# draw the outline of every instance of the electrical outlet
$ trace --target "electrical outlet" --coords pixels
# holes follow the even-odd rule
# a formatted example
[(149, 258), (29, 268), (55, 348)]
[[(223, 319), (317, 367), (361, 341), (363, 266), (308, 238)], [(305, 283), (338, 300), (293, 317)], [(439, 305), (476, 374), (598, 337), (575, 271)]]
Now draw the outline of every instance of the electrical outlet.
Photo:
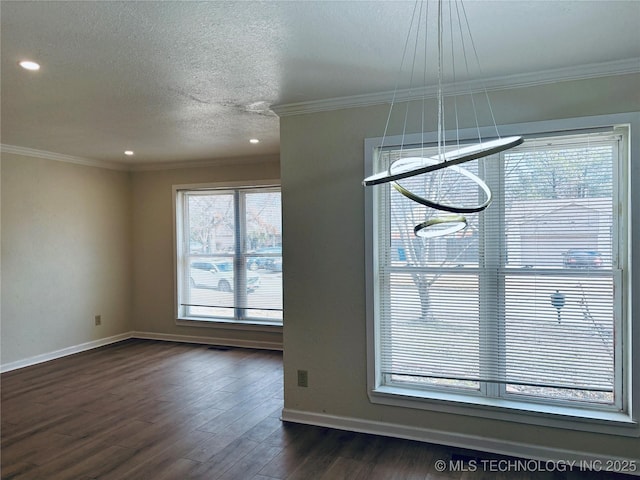
[(96, 315), (95, 314), (94, 319), (95, 326), (100, 326), (101, 324), (101, 315)]
[(298, 370), (297, 373), (297, 383), (299, 387), (308, 387), (308, 371), (304, 370)]

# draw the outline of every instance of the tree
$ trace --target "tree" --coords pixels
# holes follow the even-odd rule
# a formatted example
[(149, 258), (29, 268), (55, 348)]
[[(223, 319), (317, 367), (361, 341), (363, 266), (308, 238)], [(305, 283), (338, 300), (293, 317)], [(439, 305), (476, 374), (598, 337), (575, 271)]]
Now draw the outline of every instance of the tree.
[[(430, 219), (447, 213), (424, 206), (407, 198), (390, 187), (391, 237), (399, 240), (407, 266), (411, 268), (412, 280), (417, 290), (420, 303), (420, 319), (426, 320), (430, 317), (432, 285), (444, 274), (436, 268), (459, 263), (476, 243), (478, 214), (465, 214), (469, 226), (458, 234), (428, 239), (415, 236), (414, 226)], [(415, 176), (401, 181), (402, 185), (413, 193), (435, 202), (470, 206), (478, 204), (478, 188), (475, 183), (451, 169), (443, 169), (432, 173)], [(386, 153), (390, 161), (399, 158), (399, 152)], [(477, 171), (477, 162), (472, 162), (467, 168)], [(405, 151), (402, 156), (411, 156), (412, 151)], [(427, 272), (424, 267), (437, 267)], [(477, 260), (477, 252), (472, 252), (473, 256)]]
[(574, 146), (563, 146), (544, 149), (529, 150), (523, 149), (519, 151), (505, 153), (505, 161), (506, 167), (505, 180), (509, 185), (507, 201), (531, 199), (552, 199), (602, 197), (610, 195), (612, 180), (611, 161), (604, 161), (612, 156), (611, 145), (594, 145), (587, 148)]
[(257, 192), (249, 194), (246, 202), (247, 230), (248, 249), (253, 250), (266, 247), (275, 247), (281, 244), (282, 240), (281, 235), (282, 230), (281, 223), (281, 195), (279, 191), (272, 191), (268, 192)]
[(218, 243), (219, 232), (222, 227), (233, 233), (234, 228), (233, 195), (229, 194), (195, 194), (188, 197), (189, 220), (190, 231), (189, 229), (190, 242), (202, 245), (202, 253), (215, 253), (222, 247)]

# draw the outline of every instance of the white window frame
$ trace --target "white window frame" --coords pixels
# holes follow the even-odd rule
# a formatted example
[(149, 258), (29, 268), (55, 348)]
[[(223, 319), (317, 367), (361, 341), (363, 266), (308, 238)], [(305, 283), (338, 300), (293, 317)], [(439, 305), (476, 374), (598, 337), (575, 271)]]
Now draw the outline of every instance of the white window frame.
[(249, 317), (241, 318), (236, 314), (235, 318), (217, 317), (200, 317), (187, 315), (182, 305), (182, 299), (185, 292), (185, 286), (182, 279), (181, 266), (182, 262), (181, 257), (183, 250), (183, 238), (182, 231), (184, 223), (182, 192), (205, 190), (219, 191), (250, 190), (254, 188), (269, 188), (282, 189), (279, 180), (265, 180), (261, 181), (243, 182), (238, 181), (230, 182), (220, 182), (172, 185), (173, 211), (173, 221), (174, 299), (176, 324), (183, 326), (208, 327), (222, 327), (226, 329), (274, 332), (282, 332), (283, 320), (258, 319)]
[[(494, 398), (475, 396), (440, 390), (407, 390), (384, 385), (379, 370), (379, 358), (376, 348), (379, 340), (377, 327), (378, 305), (377, 245), (373, 187), (365, 187), (365, 245), (368, 395), (372, 403), (427, 410), (569, 429), (636, 437), (640, 436), (639, 414), (640, 410), (640, 381), (633, 378), (633, 372), (640, 373), (640, 295), (632, 296), (632, 286), (640, 284), (640, 256), (631, 257), (631, 245), (640, 238), (640, 211), (631, 207), (640, 203), (640, 113), (619, 114), (499, 126), (502, 136), (517, 135), (536, 136), (622, 125), (629, 126), (629, 135), (626, 156), (627, 160), (618, 174), (620, 187), (624, 189), (627, 211), (623, 211), (624, 205), (619, 205), (619, 218), (629, 220), (618, 224), (618, 234), (623, 236), (628, 247), (626, 252), (621, 252), (621, 264), (625, 265), (622, 278), (625, 301), (623, 305), (621, 332), (625, 339), (622, 357), (623, 372), (620, 379), (623, 383), (624, 399), (624, 412), (580, 408), (576, 406), (528, 402), (524, 399), (516, 400), (506, 397)], [(384, 147), (437, 142), (437, 132), (384, 138)], [(382, 138), (365, 139), (365, 177), (373, 174), (375, 155), (382, 143)], [(459, 132), (460, 138), (477, 138), (478, 129), (466, 129)], [(480, 128), (482, 136), (490, 137), (496, 133), (492, 128)], [(448, 132), (447, 138), (455, 138), (455, 132)]]

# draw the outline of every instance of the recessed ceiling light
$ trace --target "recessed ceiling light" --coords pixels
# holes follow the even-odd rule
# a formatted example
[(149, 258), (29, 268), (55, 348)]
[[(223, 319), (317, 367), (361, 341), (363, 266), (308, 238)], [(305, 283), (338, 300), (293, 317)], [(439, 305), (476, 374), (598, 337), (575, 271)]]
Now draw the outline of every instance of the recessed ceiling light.
[(260, 140), (256, 138), (253, 138), (249, 140), (251, 144), (256, 144), (260, 142)]
[(37, 63), (32, 61), (24, 60), (19, 62), (19, 65), (23, 68), (27, 70), (36, 71), (40, 69), (40, 65)]
[(125, 149), (124, 154), (128, 156), (132, 156), (134, 155), (134, 151), (130, 150), (126, 150)]

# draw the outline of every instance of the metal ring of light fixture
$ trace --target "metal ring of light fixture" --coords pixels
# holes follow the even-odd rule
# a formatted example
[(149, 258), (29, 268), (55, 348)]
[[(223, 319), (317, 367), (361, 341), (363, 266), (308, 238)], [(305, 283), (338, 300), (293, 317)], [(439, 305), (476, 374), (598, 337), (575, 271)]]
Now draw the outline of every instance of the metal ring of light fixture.
[[(368, 186), (380, 184), (398, 180), (416, 175), (430, 172), (449, 167), (504, 151), (519, 145), (524, 141), (522, 136), (511, 136), (475, 144), (446, 152), (440, 157), (410, 157), (420, 161), (405, 165), (401, 169), (397, 161), (386, 171), (379, 172), (364, 179), (363, 185)], [(436, 162), (422, 162), (422, 160), (433, 160)]]
[(461, 215), (445, 215), (432, 218), (424, 222), (419, 224), (414, 227), (414, 232), (416, 236), (424, 238), (432, 238), (455, 233), (467, 227), (467, 221), (465, 217)]
[[(486, 197), (486, 201), (479, 205), (471, 207), (466, 207), (462, 206), (441, 204), (424, 198), (416, 194), (394, 181), (390, 184), (400, 193), (411, 200), (431, 208), (452, 213), (474, 213), (482, 211), (488, 207), (492, 200), (492, 193), (490, 189), (483, 180), (466, 169), (457, 165), (451, 165), (448, 167), (475, 182), (485, 193)], [(396, 163), (404, 160), (411, 161), (419, 161), (422, 163), (430, 163), (428, 162), (438, 163), (438, 159), (430, 158), (408, 157), (409, 158), (400, 159), (393, 163), (389, 168), (390, 174), (393, 167)]]

